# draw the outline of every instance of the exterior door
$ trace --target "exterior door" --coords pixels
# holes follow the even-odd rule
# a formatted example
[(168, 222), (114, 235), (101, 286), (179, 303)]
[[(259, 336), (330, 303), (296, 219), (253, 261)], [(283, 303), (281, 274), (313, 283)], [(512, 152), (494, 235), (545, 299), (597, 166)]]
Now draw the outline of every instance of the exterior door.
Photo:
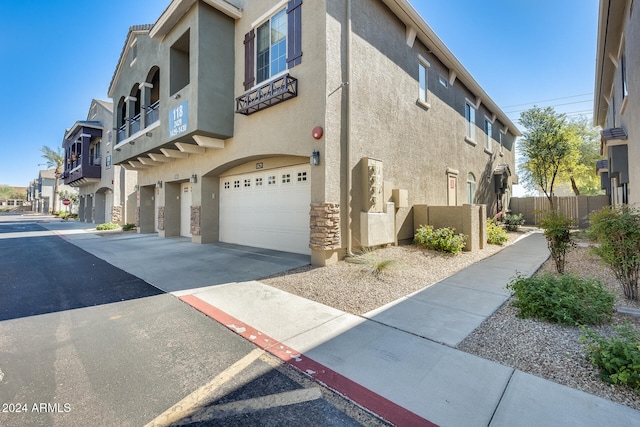
[(188, 183), (181, 184), (180, 203), (180, 236), (191, 237), (190, 226), (191, 217), (191, 213), (192, 193), (192, 185)]
[(457, 206), (457, 175), (449, 174), (447, 176), (448, 197), (447, 198), (448, 202), (448, 206)]

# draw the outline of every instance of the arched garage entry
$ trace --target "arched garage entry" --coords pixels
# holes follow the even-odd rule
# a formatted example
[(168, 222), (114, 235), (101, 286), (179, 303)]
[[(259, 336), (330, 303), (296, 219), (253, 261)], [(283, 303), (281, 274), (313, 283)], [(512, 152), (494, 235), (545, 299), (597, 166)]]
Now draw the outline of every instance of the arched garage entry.
[(309, 241), (309, 215), (311, 194), (309, 158), (287, 157), (277, 158), (259, 159), (231, 169), (219, 175), (219, 241), (224, 242), (304, 254), (310, 254)]

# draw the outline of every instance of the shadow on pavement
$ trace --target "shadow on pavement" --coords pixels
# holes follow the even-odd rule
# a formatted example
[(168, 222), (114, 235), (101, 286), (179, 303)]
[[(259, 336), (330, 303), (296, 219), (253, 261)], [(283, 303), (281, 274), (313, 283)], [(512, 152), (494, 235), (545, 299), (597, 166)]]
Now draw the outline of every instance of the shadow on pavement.
[[(144, 281), (111, 265), (56, 236), (33, 237), (28, 239), (13, 238), (3, 239), (0, 233), (0, 257), (2, 264), (0, 271), (0, 320), (13, 319), (140, 298), (162, 294), (163, 292)], [(44, 230), (39, 224), (20, 224), (20, 232), (36, 232)]]

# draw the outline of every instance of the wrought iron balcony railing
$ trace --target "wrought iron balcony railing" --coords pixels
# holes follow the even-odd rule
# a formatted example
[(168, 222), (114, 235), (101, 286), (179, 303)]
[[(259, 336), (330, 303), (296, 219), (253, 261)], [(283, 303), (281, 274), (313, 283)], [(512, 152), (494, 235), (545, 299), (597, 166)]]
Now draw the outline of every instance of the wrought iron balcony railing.
[(251, 114), (278, 104), (292, 98), (297, 97), (298, 87), (297, 80), (288, 74), (286, 74), (252, 90), (244, 94), (236, 99), (236, 113), (247, 115)]
[(160, 103), (159, 100), (158, 100), (146, 108), (145, 117), (145, 125), (148, 126), (158, 121), (159, 119), (159, 107)]

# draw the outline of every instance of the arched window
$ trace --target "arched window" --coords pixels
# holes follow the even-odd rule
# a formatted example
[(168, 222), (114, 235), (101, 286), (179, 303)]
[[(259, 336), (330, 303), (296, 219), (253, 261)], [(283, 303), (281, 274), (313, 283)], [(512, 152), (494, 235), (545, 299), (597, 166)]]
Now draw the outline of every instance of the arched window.
[(471, 173), (469, 173), (467, 179), (467, 204), (471, 204), (475, 203), (476, 185), (476, 181), (475, 176)]

